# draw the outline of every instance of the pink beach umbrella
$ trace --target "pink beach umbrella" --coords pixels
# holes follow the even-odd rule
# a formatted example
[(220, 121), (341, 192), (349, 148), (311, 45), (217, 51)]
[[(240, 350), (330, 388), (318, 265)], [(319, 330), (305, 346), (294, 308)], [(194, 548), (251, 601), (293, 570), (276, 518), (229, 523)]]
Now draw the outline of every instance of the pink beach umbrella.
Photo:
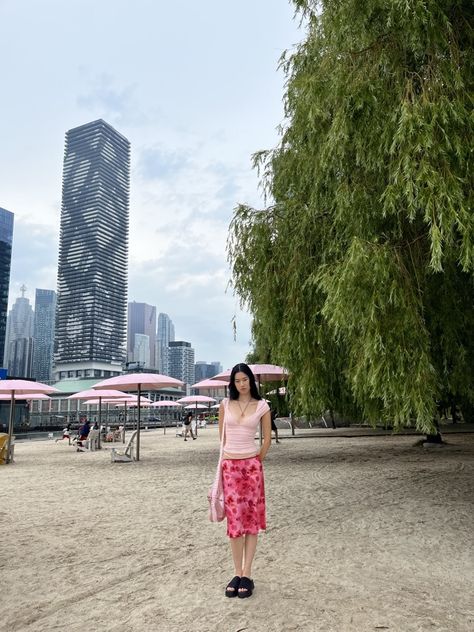
[[(27, 395), (17, 394), (14, 395), (15, 400), (25, 400), (29, 401), (34, 400), (47, 400), (52, 399), (48, 395), (40, 393), (32, 393)], [(11, 398), (11, 396), (6, 394), (0, 394), (0, 401), (9, 401)]]
[(251, 364), (250, 367), (252, 371), (257, 378), (260, 383), (266, 382), (270, 382), (280, 380), (284, 380), (288, 379), (288, 371), (283, 367), (275, 365), (269, 364)]
[[(259, 383), (288, 379), (288, 371), (283, 367), (277, 365), (267, 364), (250, 364), (249, 366)], [(211, 380), (230, 380), (231, 370), (229, 369), (214, 376)]]
[(180, 404), (195, 403), (215, 403), (216, 399), (211, 397), (200, 395), (190, 395), (192, 396), (187, 396), (180, 399), (176, 402)]
[(222, 382), (226, 382), (227, 386), (230, 379), (231, 372), (231, 368), (226, 370), (216, 375), (209, 379), (209, 381)]
[(10, 408), (8, 434), (8, 441), (6, 459), (6, 464), (10, 463), (11, 457), (11, 446), (13, 431), (13, 423), (15, 403), (15, 399), (17, 395), (42, 394), (54, 393), (59, 392), (56, 388), (39, 382), (17, 379), (10, 380), (0, 380), (0, 394), (8, 395), (10, 400)]
[[(225, 392), (228, 386), (228, 380), (206, 379), (192, 385), (192, 388), (199, 390), (222, 390)], [(230, 371), (229, 374), (230, 377)]]
[(140, 404), (141, 392), (143, 388), (150, 390), (156, 390), (169, 387), (180, 388), (185, 384), (181, 381), (161, 374), (143, 373), (133, 373), (131, 374), (126, 374), (110, 378), (102, 381), (94, 385), (94, 389), (99, 389), (118, 388), (130, 391), (137, 391), (138, 405), (137, 424), (136, 447), (136, 460), (138, 461), (140, 457)]

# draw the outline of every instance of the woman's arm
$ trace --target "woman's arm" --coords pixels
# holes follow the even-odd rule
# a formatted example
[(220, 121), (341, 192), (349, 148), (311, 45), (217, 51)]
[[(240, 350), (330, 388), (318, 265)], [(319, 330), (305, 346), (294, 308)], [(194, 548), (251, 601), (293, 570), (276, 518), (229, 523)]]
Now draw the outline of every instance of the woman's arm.
[(224, 419), (225, 410), (224, 409), (224, 403), (222, 400), (219, 407), (219, 419), (218, 423), (219, 427), (219, 435), (221, 441), (222, 439), (222, 434)]
[(263, 416), (261, 421), (262, 425), (263, 442), (260, 451), (259, 458), (262, 463), (270, 447), (271, 443), (271, 415), (269, 410)]

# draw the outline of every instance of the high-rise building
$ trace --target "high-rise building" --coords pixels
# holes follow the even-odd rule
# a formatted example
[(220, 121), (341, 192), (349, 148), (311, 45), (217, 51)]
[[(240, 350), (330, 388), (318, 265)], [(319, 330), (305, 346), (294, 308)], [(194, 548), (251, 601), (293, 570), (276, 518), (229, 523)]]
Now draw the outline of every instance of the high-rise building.
[(7, 317), (10, 273), (13, 233), (14, 215), (6, 209), (0, 208), (0, 363), (3, 361), (5, 348), (5, 341)]
[(9, 375), (19, 378), (28, 378), (32, 377), (32, 363), (34, 344), (33, 337), (13, 339), (9, 344), (9, 354), (7, 368)]
[(173, 323), (167, 314), (163, 313), (159, 313), (158, 318), (157, 332), (156, 341), (157, 367), (160, 374), (171, 375), (169, 371), (169, 343), (175, 340), (175, 329)]
[(194, 360), (195, 352), (190, 342), (182, 341), (171, 341), (169, 344), (169, 376), (180, 380), (191, 386), (194, 382)]
[(24, 296), (27, 289), (23, 284), (20, 289), (23, 296), (17, 298), (13, 306), (8, 315), (7, 322), (5, 345), (4, 364), (8, 371), (9, 375), (20, 377), (31, 377), (33, 344), (34, 316), (34, 312), (30, 303), (29, 299)]
[(222, 371), (222, 365), (218, 362), (207, 363), (203, 361), (198, 361), (195, 365), (195, 382), (197, 382), (214, 377), (216, 375)]
[(141, 368), (145, 368), (150, 367), (150, 339), (148, 335), (142, 334), (135, 334), (134, 338), (135, 342), (133, 352), (133, 362), (138, 364)]
[(52, 380), (53, 350), (55, 324), (56, 294), (54, 290), (40, 289), (36, 289), (35, 298), (35, 309), (33, 338), (34, 342), (32, 371), (32, 375), (37, 381), (44, 382)]
[(56, 379), (90, 377), (107, 377), (119, 374), (126, 356), (126, 323), (130, 166), (130, 142), (102, 119), (68, 130), (66, 137), (63, 172), (55, 342), (54, 358)]
[[(142, 362), (135, 356), (136, 340), (136, 335), (144, 335), (149, 338), (148, 347), (148, 358), (147, 362), (144, 366), (147, 368), (156, 368), (156, 355), (155, 351), (156, 345), (156, 307), (144, 303), (130, 302), (128, 306), (127, 350), (127, 358), (129, 362)], [(141, 355), (143, 353), (143, 339), (139, 345)]]

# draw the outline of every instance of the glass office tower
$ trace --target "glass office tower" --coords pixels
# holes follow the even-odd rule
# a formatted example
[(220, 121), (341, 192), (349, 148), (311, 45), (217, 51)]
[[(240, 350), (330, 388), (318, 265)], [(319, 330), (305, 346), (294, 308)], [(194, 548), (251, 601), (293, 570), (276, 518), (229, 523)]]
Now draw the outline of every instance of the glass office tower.
[[(128, 303), (128, 321), (127, 344), (127, 353), (129, 362), (145, 362), (144, 366), (147, 368), (156, 368), (156, 356), (155, 352), (156, 344), (156, 307), (143, 303), (134, 302)], [(148, 349), (147, 360), (144, 360), (143, 351), (143, 346), (145, 342), (142, 335), (148, 337)], [(136, 336), (139, 336), (138, 355), (136, 348), (137, 343)]]
[(169, 341), (169, 375), (184, 382), (189, 385), (193, 384), (195, 380), (194, 364), (195, 358), (195, 351), (190, 342), (182, 341)]
[(127, 294), (130, 162), (130, 142), (102, 119), (68, 130), (66, 136), (63, 175), (54, 361), (56, 379), (90, 377), (107, 377), (120, 373), (125, 359)]
[(36, 289), (35, 298), (34, 327), (34, 332), (33, 334), (34, 344), (32, 370), (32, 375), (38, 382), (46, 382), (52, 380), (53, 348), (55, 319), (56, 303), (56, 291), (45, 289)]
[(11, 260), (13, 233), (14, 214), (5, 209), (0, 208), (0, 364), (3, 363), (8, 305)]
[(175, 328), (173, 323), (166, 313), (159, 313), (158, 318), (156, 345), (157, 367), (160, 374), (169, 375), (169, 342), (174, 341), (175, 339)]

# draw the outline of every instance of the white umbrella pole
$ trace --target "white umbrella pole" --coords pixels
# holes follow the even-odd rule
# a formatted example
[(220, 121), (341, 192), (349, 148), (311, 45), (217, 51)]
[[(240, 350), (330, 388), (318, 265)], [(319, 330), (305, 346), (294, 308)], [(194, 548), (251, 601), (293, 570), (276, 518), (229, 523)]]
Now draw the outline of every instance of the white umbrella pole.
[(12, 389), (11, 393), (10, 410), (9, 421), (8, 438), (8, 442), (6, 458), (6, 464), (9, 464), (11, 460), (11, 449), (13, 430), (13, 423), (15, 404), (14, 392)]
[(137, 424), (136, 447), (136, 460), (139, 461), (140, 455), (140, 417), (141, 401), (140, 403), (141, 395), (141, 386), (142, 385), (138, 384), (138, 396), (137, 400), (138, 405), (137, 418)]

